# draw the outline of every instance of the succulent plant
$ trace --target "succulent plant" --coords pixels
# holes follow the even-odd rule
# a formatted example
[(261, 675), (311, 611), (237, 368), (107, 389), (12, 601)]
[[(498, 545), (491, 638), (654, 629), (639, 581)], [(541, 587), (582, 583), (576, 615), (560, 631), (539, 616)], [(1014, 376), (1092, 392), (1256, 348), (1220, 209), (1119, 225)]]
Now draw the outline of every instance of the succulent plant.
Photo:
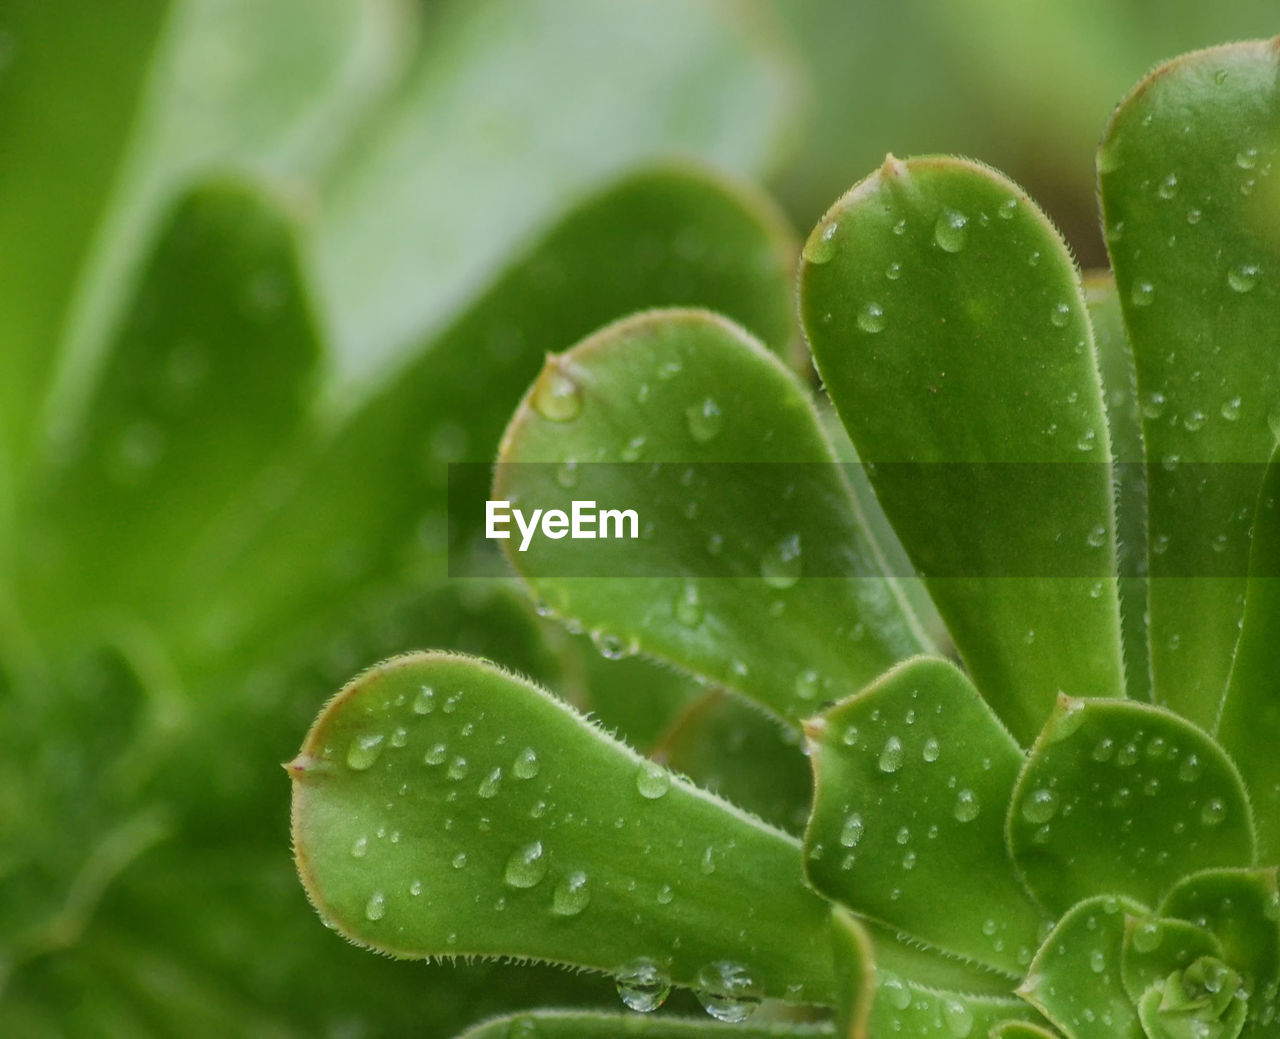
[[(1053, 225), (1016, 186), (989, 168), (957, 158), (892, 159), (835, 203), (806, 242), (799, 273), (799, 318), (844, 436), (804, 380), (740, 326), (704, 310), (653, 310), (612, 324), (547, 362), (506, 429), (491, 496), (532, 510), (584, 499), (635, 506), (645, 525), (638, 540), (507, 542), (509, 559), (541, 609), (591, 633), (604, 656), (644, 652), (714, 687), (645, 757), (534, 683), (480, 659), (440, 652), (397, 657), (358, 676), (325, 708), (290, 766), (299, 872), (322, 918), (355, 942), (401, 957), (517, 957), (610, 973), (630, 1011), (656, 1010), (673, 986), (691, 988), (714, 1019), (540, 1010), (478, 1026), (469, 1036), (802, 1035), (1112, 1039), (1228, 1039), (1276, 1035), (1280, 978), (1280, 708), (1273, 648), (1280, 631), (1280, 469), (1273, 457), (1280, 425), (1280, 42), (1199, 51), (1156, 69), (1116, 111), (1097, 156), (1103, 220), (1114, 273), (1082, 280)], [(805, 751), (813, 788), (792, 781)]]

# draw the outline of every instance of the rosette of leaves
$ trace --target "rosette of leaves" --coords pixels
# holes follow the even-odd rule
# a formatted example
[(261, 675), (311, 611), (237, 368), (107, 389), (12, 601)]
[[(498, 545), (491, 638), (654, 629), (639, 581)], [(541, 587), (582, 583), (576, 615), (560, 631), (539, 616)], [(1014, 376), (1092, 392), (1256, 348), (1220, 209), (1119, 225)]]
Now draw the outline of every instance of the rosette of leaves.
[[(322, 916), (354, 941), (403, 957), (526, 957), (609, 973), (632, 1010), (655, 1010), (673, 985), (688, 988), (735, 1034), (1113, 1039), (1262, 1038), (1279, 1027), (1280, 699), (1272, 650), (1280, 631), (1277, 429), (1280, 407), (1280, 111), (1278, 43), (1261, 41), (1195, 53), (1155, 70), (1116, 111), (1099, 153), (1101, 203), (1114, 274), (1083, 282), (1055, 229), (1018, 187), (986, 167), (954, 158), (891, 159), (834, 205), (809, 238), (799, 273), (800, 319), (848, 444), (798, 377), (735, 324), (704, 311), (657, 310), (611, 325), (548, 362), (506, 430), (492, 496), (530, 507), (563, 507), (573, 497), (636, 503), (652, 528), (618, 550), (619, 576), (579, 576), (576, 542), (543, 541), (509, 557), (542, 609), (590, 631), (607, 657), (641, 651), (702, 677), (714, 689), (643, 756), (528, 681), (477, 659), (437, 652), (397, 658), (358, 677), (325, 709), (293, 763), (295, 844), (301, 875)], [(701, 1036), (727, 1027), (705, 1019), (538, 1011), (477, 1027), (472, 1036)], [(802, 732), (813, 787), (796, 782)], [(866, 468), (849, 472), (830, 463), (857, 453)]]

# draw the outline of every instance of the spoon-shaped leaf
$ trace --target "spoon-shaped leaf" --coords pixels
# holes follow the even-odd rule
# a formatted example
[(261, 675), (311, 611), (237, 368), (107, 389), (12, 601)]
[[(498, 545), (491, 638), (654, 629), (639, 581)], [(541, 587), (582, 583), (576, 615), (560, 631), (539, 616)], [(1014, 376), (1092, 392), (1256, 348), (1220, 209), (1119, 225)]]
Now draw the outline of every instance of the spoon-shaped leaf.
[(1154, 904), (1180, 877), (1211, 866), (1248, 866), (1254, 861), (1255, 843), (1250, 803), (1235, 767), (1217, 745), (1202, 732), (1164, 708), (1115, 700), (1080, 701), (1063, 698), (1029, 755), (1008, 809), (1009, 844), (1016, 864), (1031, 893), (1055, 914), (1102, 890)]
[(802, 321), (820, 371), (861, 459), (875, 466), (870, 475), (885, 511), (914, 563), (932, 577), (929, 588), (978, 686), (1019, 740), (1031, 741), (1060, 690), (1082, 695), (1121, 695), (1123, 674), (1114, 568), (1112, 489), (1108, 433), (1080, 281), (1059, 235), (1019, 189), (987, 168), (957, 159), (929, 158), (902, 163), (890, 157), (882, 168), (836, 203), (807, 241), (800, 278)]
[(1098, 165), (1108, 246), (1135, 360), (1150, 470), (1151, 650), (1156, 701), (1207, 727), (1215, 723), (1238, 635), (1251, 523), (1260, 481), (1259, 465), (1269, 460), (1280, 418), (1280, 324), (1275, 320), (1280, 303), (1280, 196), (1266, 173), (1280, 155), (1280, 107), (1276, 85), (1280, 60), (1275, 41), (1237, 44), (1187, 55), (1158, 68), (1119, 106), (1099, 152)]
[(1019, 993), (1071, 1039), (1144, 1039), (1143, 1031), (1125, 990), (1122, 978), (1122, 955), (1127, 915), (1147, 915), (1142, 905), (1122, 897), (1103, 895), (1087, 898), (1071, 908), (1048, 935), (1035, 958)]
[(324, 710), (289, 769), (294, 781), (293, 830), (299, 870), (321, 915), (357, 943), (406, 957), (462, 956), (523, 957), (613, 972), (639, 962), (676, 984), (715, 989), (720, 984), (742, 1001), (768, 995), (826, 1003), (833, 997), (826, 904), (803, 884), (800, 847), (793, 840), (646, 761), (531, 684), (475, 659), (440, 653), (401, 657), (354, 680)]
[(130, 607), (158, 623), (190, 596), (190, 584), (179, 579), (202, 540), (252, 483), (269, 469), (273, 446), (289, 439), (300, 426), (314, 383), (320, 350), (298, 269), (291, 224), (276, 201), (241, 183), (212, 183), (189, 194), (177, 208), (141, 275), (139, 292), (117, 334), (111, 356), (61, 458), (45, 473), (23, 522), (40, 534), (25, 557), (27, 602), (41, 622), (74, 626), (87, 612)]
[(832, 911), (832, 931), (835, 973), (837, 980), (836, 1000), (838, 1035), (842, 1039), (868, 1039), (871, 1014), (875, 997), (876, 981), (875, 950), (870, 936), (858, 918), (838, 904)]
[(709, 1020), (692, 1020), (667, 1017), (648, 1017), (597, 1012), (551, 1010), (508, 1016), (490, 1021), (459, 1035), (456, 1039), (617, 1039), (628, 1036), (638, 1036), (644, 1039), (776, 1039), (813, 1039), (838, 1035), (829, 1024), (787, 1024), (778, 1022), (744, 1023), (731, 1025)]
[(786, 719), (798, 720), (822, 702), (852, 692), (895, 661), (921, 649), (924, 639), (894, 582), (882, 575), (880, 556), (865, 536), (850, 492), (800, 383), (781, 363), (740, 327), (704, 311), (670, 310), (646, 313), (611, 325), (548, 363), (517, 412), (503, 440), (492, 496), (530, 514), (534, 508), (570, 510), (572, 500), (597, 501), (601, 508), (637, 510), (637, 527), (649, 532), (636, 540), (506, 540), (507, 555), (536, 598), (591, 631), (608, 653), (639, 649), (741, 692)]
[[(920, 658), (900, 665), (866, 689), (806, 725), (815, 780), (814, 808), (805, 837), (806, 869), (813, 885), (830, 898), (948, 952), (1018, 977), (1029, 963), (1045, 921), (1016, 878), (1004, 844), (1004, 814), (1024, 756), (967, 678), (949, 662)], [(983, 879), (960, 892), (954, 880), (957, 876)]]
[(1280, 671), (1276, 666), (1276, 647), (1280, 638), (1280, 451), (1268, 466), (1256, 512), (1242, 627), (1218, 730), (1218, 739), (1239, 767), (1254, 801), (1261, 862), (1280, 863), (1280, 753)]

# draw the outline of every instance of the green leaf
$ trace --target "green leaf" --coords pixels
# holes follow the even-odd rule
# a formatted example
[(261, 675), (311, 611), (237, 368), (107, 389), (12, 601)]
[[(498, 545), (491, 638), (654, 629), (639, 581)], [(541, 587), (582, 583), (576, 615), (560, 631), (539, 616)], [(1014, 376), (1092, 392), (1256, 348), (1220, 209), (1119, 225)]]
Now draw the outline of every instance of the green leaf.
[(669, 1017), (650, 1018), (633, 1015), (555, 1011), (539, 1011), (496, 1019), (465, 1032), (457, 1039), (612, 1039), (632, 1035), (657, 1039), (701, 1039), (705, 1037), (727, 1036), (736, 1039), (783, 1039), (790, 1037), (830, 1037), (836, 1034), (829, 1024), (750, 1023), (729, 1025), (707, 1020), (685, 1020)]
[(1221, 958), (1223, 953), (1222, 945), (1210, 931), (1188, 920), (1155, 917), (1149, 918), (1131, 917), (1126, 921), (1122, 963), (1122, 981), (1131, 1001), (1137, 1006), (1151, 986), (1162, 985), (1171, 974), (1184, 970), (1199, 958), (1207, 956)]
[(1033, 895), (1050, 911), (1059, 913), (1100, 890), (1154, 904), (1178, 879), (1203, 868), (1253, 864), (1255, 851), (1252, 811), (1238, 772), (1218, 746), (1201, 731), (1163, 708), (1115, 700), (1082, 701), (1063, 697), (1027, 759), (1008, 809), (1009, 845), (1017, 868)]
[[(963, 674), (945, 660), (910, 660), (806, 726), (815, 778), (814, 809), (805, 835), (806, 869), (812, 885), (828, 897), (950, 953), (1017, 977), (1030, 961), (1045, 920), (1029, 900), (1014, 873), (1004, 844), (1004, 816), (1023, 758), (1019, 748)], [(971, 884), (958, 885), (957, 878), (975, 878)]]
[(73, 631), (104, 610), (132, 610), (158, 624), (202, 582), (186, 568), (208, 532), (269, 467), (275, 445), (295, 435), (306, 408), (318, 356), (316, 336), (299, 276), (290, 224), (274, 202), (242, 184), (211, 184), (188, 195), (177, 208), (140, 279), (140, 289), (116, 337), (109, 364), (58, 465), (48, 470), (22, 521), (32, 540), (24, 559), (23, 592), (29, 623)]
[(804, 391), (790, 372), (746, 332), (724, 319), (702, 311), (669, 310), (641, 314), (608, 327), (546, 364), (505, 434), (491, 496), (529, 513), (535, 508), (569, 510), (571, 500), (598, 501), (601, 508), (634, 508), (646, 533), (637, 540), (586, 541), (533, 538), (526, 549), (516, 539), (502, 542), (514, 567), (546, 607), (588, 629), (608, 653), (640, 649), (750, 697), (785, 719), (798, 720), (824, 701), (853, 691), (899, 658), (921, 650), (922, 636), (894, 582), (882, 576), (880, 559), (864, 534), (848, 488)]
[(1127, 915), (1148, 915), (1141, 905), (1121, 896), (1099, 895), (1080, 901), (1061, 918), (1038, 951), (1019, 994), (1039, 1010), (1070, 1039), (1144, 1039), (1143, 1031), (1122, 983), (1122, 953)]
[(7, 455), (17, 469), (26, 455), (43, 394), (58, 353), (52, 349), (102, 209), (122, 159), (124, 135), (144, 85), (147, 64), (169, 4), (161, 0), (132, 3), (104, 19), (95, 0), (74, 0), (54, 6), (37, 0), (11, 0), (0, 14), (0, 35), (5, 41), (0, 67), (0, 139), (5, 140), (5, 160), (0, 166), (0, 261), (0, 405), (0, 460)]
[(1026, 1022), (1012, 1021), (1002, 1021), (992, 1029), (989, 1035), (991, 1039), (1056, 1039), (1056, 1034), (1044, 1027)]
[(693, 5), (677, 0), (619, 0), (604, 6), (589, 0), (483, 0), (450, 5), (432, 27), (428, 45), (396, 100), (382, 111), (375, 132), (352, 148), (327, 189), (313, 240), (319, 286), (345, 381), (387, 369), (448, 313), (483, 288), (492, 273), (571, 202), (632, 166), (687, 153), (739, 175), (758, 175), (772, 167), (796, 105), (796, 79), (787, 54), (752, 24), (761, 4)]
[(1020, 1014), (1030, 1018), (1038, 1018), (1034, 1011), (1015, 998), (983, 996), (932, 989), (881, 970), (879, 974), (870, 1032), (872, 1036), (904, 1035), (926, 1039), (952, 1039), (956, 1036), (983, 1035), (1001, 1022)]
[(1148, 590), (1146, 576), (1148, 564), (1145, 454), (1132, 353), (1124, 328), (1122, 311), (1111, 274), (1093, 274), (1084, 281), (1090, 322), (1093, 327), (1115, 467), (1117, 555), (1122, 635), (1127, 693), (1130, 699), (1151, 701), (1150, 655), (1146, 617)]
[(1190, 968), (1172, 977), (1164, 985), (1149, 989), (1138, 1005), (1140, 1021), (1149, 1039), (1235, 1039), (1242, 1034), (1247, 1008), (1245, 1001), (1235, 996), (1235, 977), (1218, 963), (1208, 970), (1209, 978), (1191, 987), (1194, 992), (1202, 991), (1206, 983), (1226, 1000), (1225, 1006), (1179, 1006), (1179, 999), (1185, 997), (1181, 975), (1196, 971), (1197, 963)]
[(1280, 197), (1263, 173), (1280, 155), (1280, 106), (1277, 102), (1277, 54), (1274, 42), (1251, 42), (1197, 52), (1159, 67), (1118, 108), (1098, 156), (1105, 225), (1125, 321), (1135, 357), (1149, 467), (1151, 571), (1150, 617), (1155, 699), (1207, 728), (1216, 721), (1236, 643), (1249, 547), (1249, 530), (1261, 480), (1257, 465), (1270, 459), (1280, 412), (1280, 375), (1274, 363), (1280, 340), (1275, 314), (1280, 303), (1280, 234), (1275, 233)]
[(800, 848), (793, 840), (646, 761), (597, 730), (538, 688), (473, 658), (419, 653), (384, 664), (351, 683), (324, 711), (289, 770), (294, 780), (293, 832), (300, 873), (318, 910), (352, 940), (402, 957), (507, 956), (543, 960), (611, 972), (642, 967), (691, 988), (726, 989), (738, 999), (772, 996), (823, 1003), (833, 998), (826, 904), (803, 885)]
[[(769, 203), (750, 191), (715, 174), (682, 167), (638, 171), (583, 202), (494, 283), (482, 298), (330, 438), (320, 438), (295, 461), (300, 474), (267, 519), (227, 527), (201, 558), (201, 573), (214, 576), (181, 634), (183, 643), (196, 642), (215, 617), (224, 643), (254, 641), (303, 625), (360, 589), (407, 570), (433, 581), (445, 576), (441, 553), (452, 522), (455, 557), (466, 558), (470, 541), (479, 536), (490, 468), (503, 428), (549, 351), (558, 350), (620, 314), (657, 305), (709, 300), (780, 347), (792, 336), (787, 275), (794, 246)], [(448, 483), (450, 462), (484, 463), (461, 468), (452, 488)]]
[(836, 1001), (838, 1034), (841, 1039), (868, 1039), (869, 1029), (876, 990), (875, 948), (869, 934), (857, 917), (839, 905), (832, 908), (831, 923), (834, 952), (834, 966), (837, 983)]
[(1185, 878), (1171, 890), (1160, 908), (1161, 915), (1193, 921), (1213, 933), (1222, 944), (1222, 959), (1243, 976), (1245, 989), (1249, 994), (1249, 1022), (1244, 1035), (1259, 1038), (1273, 1032), (1280, 1009), (1277, 1002), (1277, 991), (1280, 981), (1280, 896), (1277, 889), (1276, 868), (1256, 870), (1211, 870)]
[(1031, 741), (1060, 690), (1081, 695), (1121, 695), (1123, 673), (1116, 588), (1108, 433), (1080, 281), (1060, 237), (1017, 187), (984, 167), (951, 158), (926, 158), (903, 163), (892, 158), (832, 207), (807, 242), (800, 277), (802, 322), (829, 392), (901, 541), (920, 570), (976, 683), (1019, 740)]
[(1242, 626), (1217, 734), (1219, 741), (1239, 767), (1255, 809), (1261, 862), (1280, 863), (1280, 756), (1274, 751), (1280, 740), (1280, 677), (1275, 666), (1275, 649), (1280, 633), (1280, 450), (1273, 456), (1264, 480), (1253, 525), (1253, 539)]

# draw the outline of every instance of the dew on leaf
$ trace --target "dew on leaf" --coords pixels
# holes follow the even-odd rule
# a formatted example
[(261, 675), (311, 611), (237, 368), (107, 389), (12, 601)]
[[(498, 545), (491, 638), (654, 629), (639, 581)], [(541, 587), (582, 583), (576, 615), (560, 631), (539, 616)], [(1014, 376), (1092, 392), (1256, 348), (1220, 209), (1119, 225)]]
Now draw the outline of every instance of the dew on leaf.
[(671, 989), (670, 975), (654, 960), (640, 957), (617, 969), (614, 974), (617, 991), (624, 1005), (634, 1011), (646, 1013), (656, 1010), (666, 1001)]
[(749, 968), (742, 964), (729, 961), (716, 961), (701, 968), (696, 975), (694, 994), (710, 1015), (718, 1020), (729, 1023), (737, 1023), (746, 1020), (760, 1004), (762, 996), (762, 987)]
[(722, 430), (724, 422), (723, 415), (717, 402), (709, 396), (699, 402), (685, 409), (686, 424), (691, 437), (698, 443), (705, 444), (716, 438)]
[(962, 251), (967, 243), (968, 231), (968, 219), (965, 214), (953, 209), (943, 209), (937, 219), (934, 229), (934, 239), (939, 248), (948, 253), (954, 254)]
[(381, 920), (386, 915), (386, 908), (385, 897), (382, 892), (374, 892), (367, 901), (365, 908), (365, 916), (369, 921), (374, 922)]
[(958, 792), (953, 811), (954, 818), (959, 822), (966, 823), (975, 819), (980, 811), (980, 803), (977, 796), (972, 790), (965, 788)]
[(514, 777), (521, 780), (528, 780), (537, 776), (540, 768), (540, 763), (537, 755), (532, 747), (524, 747), (516, 757), (511, 770)]
[(898, 771), (903, 764), (904, 754), (903, 746), (899, 738), (891, 735), (885, 742), (878, 760), (878, 769), (884, 773), (893, 773)]
[(346, 756), (346, 763), (351, 770), (362, 771), (369, 769), (378, 759), (381, 754), (386, 735), (379, 733), (368, 733), (355, 737), (349, 746)]
[(435, 708), (435, 698), (434, 689), (428, 685), (422, 685), (415, 696), (412, 706), (413, 712), (418, 715), (425, 715), (431, 713)]
[(803, 567), (802, 547), (799, 533), (792, 533), (784, 538), (765, 553), (760, 565), (761, 575), (768, 586), (780, 590), (785, 590), (794, 586), (800, 579)]
[(537, 840), (522, 847), (512, 854), (508, 860), (504, 872), (504, 882), (510, 887), (518, 889), (532, 888), (541, 882), (546, 875), (549, 865), (542, 843)]
[(641, 796), (650, 800), (655, 800), (663, 797), (669, 790), (671, 786), (671, 776), (663, 767), (652, 761), (646, 761), (642, 762), (636, 774), (636, 787)]
[(553, 892), (552, 901), (552, 912), (559, 916), (574, 916), (582, 912), (590, 902), (589, 878), (585, 872), (578, 870), (569, 873), (558, 882)]
[(881, 332), (886, 326), (886, 319), (883, 308), (879, 303), (869, 302), (858, 311), (856, 322), (859, 328), (865, 333), (874, 334)]
[(1261, 272), (1260, 266), (1252, 264), (1244, 264), (1231, 267), (1228, 272), (1227, 279), (1229, 287), (1236, 293), (1244, 294), (1253, 290), (1259, 279)]

